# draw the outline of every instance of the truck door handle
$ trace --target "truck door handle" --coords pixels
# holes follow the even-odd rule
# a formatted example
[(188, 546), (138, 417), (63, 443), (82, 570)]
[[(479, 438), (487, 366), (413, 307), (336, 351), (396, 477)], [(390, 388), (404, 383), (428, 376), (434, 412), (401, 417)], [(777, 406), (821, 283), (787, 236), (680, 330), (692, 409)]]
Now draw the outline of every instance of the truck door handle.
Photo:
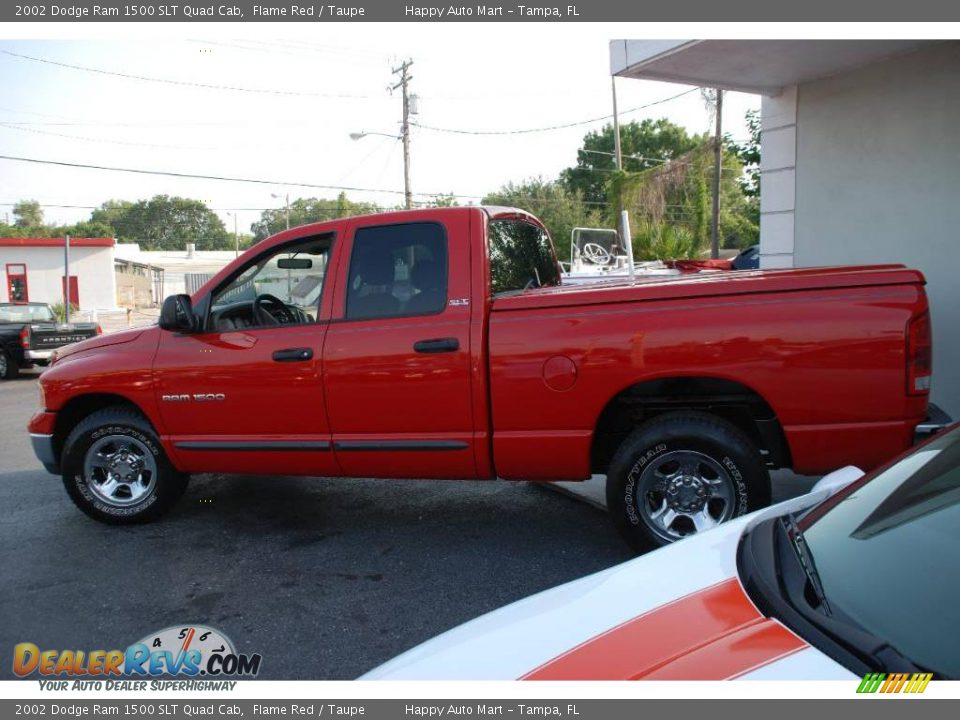
[(414, 350), (418, 353), (433, 353), (454, 352), (459, 349), (459, 340), (456, 338), (442, 338), (438, 339), (420, 340), (414, 344)]
[(309, 360), (313, 358), (313, 350), (310, 348), (291, 348), (275, 351), (272, 355), (273, 360), (279, 362), (300, 362)]

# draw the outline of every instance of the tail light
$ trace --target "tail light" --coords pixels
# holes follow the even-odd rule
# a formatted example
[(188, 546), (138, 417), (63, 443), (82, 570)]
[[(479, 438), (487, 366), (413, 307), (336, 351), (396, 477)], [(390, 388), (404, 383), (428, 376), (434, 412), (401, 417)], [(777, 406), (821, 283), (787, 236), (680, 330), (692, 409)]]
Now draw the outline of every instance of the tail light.
[(98, 323), (96, 326), (96, 335), (98, 336), (103, 334), (103, 332), (102, 328)]
[(913, 318), (908, 325), (907, 332), (907, 395), (925, 395), (929, 393), (932, 374), (932, 336), (929, 312), (925, 312)]
[(19, 334), (20, 342), (22, 348), (26, 349), (30, 349), (30, 338), (29, 327), (25, 325), (21, 330)]

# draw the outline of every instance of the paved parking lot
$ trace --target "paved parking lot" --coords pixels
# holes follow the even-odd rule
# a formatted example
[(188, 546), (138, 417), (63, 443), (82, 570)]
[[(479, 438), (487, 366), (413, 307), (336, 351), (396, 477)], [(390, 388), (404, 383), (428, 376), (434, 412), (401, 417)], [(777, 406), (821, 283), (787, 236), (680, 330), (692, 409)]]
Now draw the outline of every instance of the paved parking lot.
[[(43, 472), (33, 456), (24, 426), (37, 404), (36, 375), (0, 384), (0, 542), (3, 548), (4, 581), (0, 590), (0, 654), (10, 652), (15, 643), (29, 641), (43, 648), (120, 649), (156, 630), (181, 623), (209, 624), (230, 636), (239, 651), (263, 654), (262, 677), (272, 679), (350, 679), (443, 630), (511, 601), (626, 560), (630, 554), (600, 509), (529, 483), (347, 480), (209, 475), (194, 478), (185, 497), (170, 515), (150, 525), (114, 528), (90, 520), (70, 504), (59, 479)], [(11, 663), (0, 661), (0, 678), (12, 675)], [(810, 483), (788, 486), (792, 493)]]
[[(439, 632), (509, 602), (625, 560), (630, 554), (602, 513), (593, 507), (527, 483), (347, 480), (210, 476), (194, 477), (184, 498), (171, 514), (151, 525), (115, 528), (88, 519), (69, 502), (59, 479), (45, 473), (33, 457), (25, 427), (38, 402), (34, 376), (0, 384), (0, 544), (3, 548), (4, 581), (0, 590), (0, 658), (18, 642), (29, 641), (46, 648), (122, 648), (155, 630), (179, 623), (204, 623), (224, 631), (242, 651), (263, 654), (262, 677), (273, 679), (350, 679)], [(12, 676), (10, 657), (0, 663), (0, 678)]]

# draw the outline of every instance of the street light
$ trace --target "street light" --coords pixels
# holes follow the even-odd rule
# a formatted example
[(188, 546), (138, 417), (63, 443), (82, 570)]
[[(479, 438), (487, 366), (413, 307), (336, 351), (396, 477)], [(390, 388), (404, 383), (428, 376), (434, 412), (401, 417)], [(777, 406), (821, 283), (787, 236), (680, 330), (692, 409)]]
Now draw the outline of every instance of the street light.
[(290, 222), (289, 199), (289, 195), (288, 193), (283, 196), (276, 194), (271, 193), (271, 197), (275, 199), (279, 199), (283, 197), (285, 201), (286, 230), (290, 230)]
[(357, 132), (348, 134), (350, 138), (355, 141), (359, 140), (367, 136), (379, 136), (386, 137), (394, 139), (401, 139), (402, 136), (398, 135), (394, 135), (386, 133), (376, 132), (370, 132), (365, 131), (357, 133)]

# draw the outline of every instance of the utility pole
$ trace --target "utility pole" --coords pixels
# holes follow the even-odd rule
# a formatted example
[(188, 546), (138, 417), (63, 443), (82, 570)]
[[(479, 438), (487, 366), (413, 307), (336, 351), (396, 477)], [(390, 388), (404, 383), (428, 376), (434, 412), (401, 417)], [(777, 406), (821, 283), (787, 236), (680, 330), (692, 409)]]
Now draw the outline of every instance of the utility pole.
[[(615, 76), (611, 76), (613, 111), (614, 139), (615, 163), (617, 171), (622, 171), (623, 166), (619, 119), (618, 115)], [(618, 191), (617, 199), (618, 207), (618, 216), (623, 210), (622, 192)]]
[(723, 89), (716, 88), (716, 92), (714, 154), (714, 171), (712, 195), (711, 258), (715, 259), (719, 258), (719, 223), (721, 174), (722, 166), (722, 117)]
[[(635, 273), (633, 257), (632, 238), (628, 214), (623, 205), (623, 197), (622, 186), (618, 185), (617, 196), (618, 216), (620, 220), (620, 239), (627, 257), (629, 277), (633, 280)], [(613, 111), (614, 144), (616, 169), (621, 172), (623, 168), (619, 120), (617, 102), (615, 76), (611, 76)]]
[(64, 323), (69, 325), (71, 312), (70, 281), (70, 236), (66, 235), (64, 239), (64, 264), (65, 268), (64, 293)]
[(412, 60), (407, 60), (392, 71), (394, 75), (399, 74), (400, 80), (396, 85), (392, 86), (391, 90), (402, 89), (402, 133), (404, 169), (404, 183), (405, 205), (406, 209), (412, 209), (412, 195), (410, 185), (410, 138), (409, 125), (410, 103), (408, 91), (409, 82), (413, 79), (408, 72), (413, 63)]

